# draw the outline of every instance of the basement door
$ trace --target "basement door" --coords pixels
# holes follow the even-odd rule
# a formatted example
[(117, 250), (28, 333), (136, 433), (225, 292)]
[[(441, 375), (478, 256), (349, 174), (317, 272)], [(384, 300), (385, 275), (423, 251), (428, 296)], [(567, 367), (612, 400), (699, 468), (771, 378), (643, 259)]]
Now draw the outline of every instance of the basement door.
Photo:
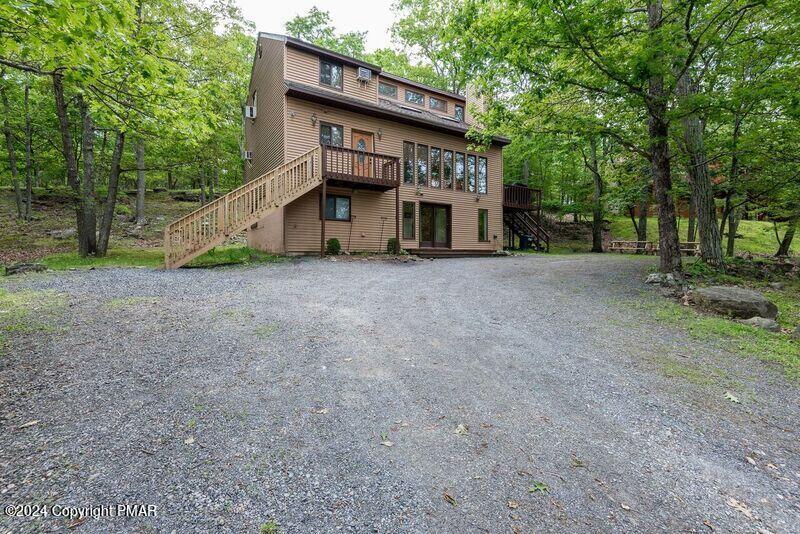
[(420, 203), (420, 247), (425, 248), (449, 248), (451, 243), (450, 235), (451, 233), (451, 207), (447, 205)]

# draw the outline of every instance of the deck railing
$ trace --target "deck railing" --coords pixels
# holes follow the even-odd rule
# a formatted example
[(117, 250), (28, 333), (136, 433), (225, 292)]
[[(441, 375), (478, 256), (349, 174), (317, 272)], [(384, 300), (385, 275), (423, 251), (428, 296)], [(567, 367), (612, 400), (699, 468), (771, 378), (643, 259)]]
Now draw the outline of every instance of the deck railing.
[(533, 189), (523, 185), (512, 185), (506, 184), (504, 187), (503, 204), (505, 208), (520, 209), (530, 211), (538, 211), (541, 205), (542, 192), (538, 189)]
[(265, 216), (273, 209), (292, 201), (322, 183), (321, 150), (318, 146), (295, 159), (268, 172), (168, 225), (164, 235), (165, 262), (166, 268), (174, 268), (182, 265), (225, 240), (229, 236), (245, 229)]
[(399, 158), (392, 156), (370, 152), (366, 152), (332, 145), (322, 145), (322, 165), (325, 178), (339, 180), (369, 184), (389, 188), (399, 187), (400, 183), (400, 171)]

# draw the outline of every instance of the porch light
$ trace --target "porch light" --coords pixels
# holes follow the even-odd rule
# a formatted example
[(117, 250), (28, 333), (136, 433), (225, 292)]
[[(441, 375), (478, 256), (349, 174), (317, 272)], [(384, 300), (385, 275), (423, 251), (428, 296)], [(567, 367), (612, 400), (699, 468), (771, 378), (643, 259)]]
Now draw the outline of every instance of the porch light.
[(377, 134), (378, 140), (382, 140), (382, 128), (380, 128), (377, 130)]
[(312, 126), (315, 126), (317, 123), (317, 115), (315, 111), (311, 116), (311, 120)]

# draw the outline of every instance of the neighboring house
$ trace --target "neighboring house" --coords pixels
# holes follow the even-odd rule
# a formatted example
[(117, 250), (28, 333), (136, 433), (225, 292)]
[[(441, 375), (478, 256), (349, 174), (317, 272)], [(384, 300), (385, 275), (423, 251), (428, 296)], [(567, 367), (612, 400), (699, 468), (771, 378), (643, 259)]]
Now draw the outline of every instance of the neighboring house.
[(423, 254), (492, 253), (503, 248), (503, 194), (502, 147), (510, 141), (496, 136), (486, 151), (470, 150), (465, 135), (470, 128), (472, 103), (465, 97), (386, 73), (380, 67), (287, 36), (259, 33), (245, 112), (245, 185), (168, 227), (165, 233), (167, 267), (178, 266), (225, 240), (227, 236), (246, 228), (249, 246), (272, 253), (293, 254), (322, 253), (327, 239), (336, 238), (344, 251), (386, 251), (389, 238), (399, 236), (402, 249)]

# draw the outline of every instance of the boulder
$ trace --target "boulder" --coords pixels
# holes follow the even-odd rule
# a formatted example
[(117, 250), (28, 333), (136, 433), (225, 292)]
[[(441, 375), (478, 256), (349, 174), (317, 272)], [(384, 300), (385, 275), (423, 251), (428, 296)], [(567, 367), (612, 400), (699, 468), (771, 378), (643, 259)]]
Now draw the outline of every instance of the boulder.
[(77, 235), (77, 229), (73, 228), (69, 228), (61, 230), (53, 230), (49, 232), (49, 236), (55, 239), (68, 239), (73, 237)]
[(778, 290), (783, 290), (785, 287), (785, 283), (781, 282), (772, 282), (768, 285), (773, 289)]
[(746, 319), (753, 317), (759, 317), (773, 319), (777, 316), (778, 311), (777, 306), (757, 291), (737, 287), (719, 286), (713, 286), (695, 289), (692, 293), (692, 301), (698, 306), (726, 315), (737, 318)]
[(7, 276), (26, 273), (31, 272), (44, 272), (47, 268), (44, 264), (34, 263), (19, 263), (6, 267), (5, 271), (5, 275)]
[(671, 273), (651, 273), (644, 282), (647, 284), (659, 284), (664, 287), (673, 287), (677, 286), (682, 285), (683, 281)]
[(743, 325), (744, 324), (761, 328), (774, 332), (779, 332), (780, 328), (779, 324), (773, 319), (766, 318), (762, 317), (753, 317), (742, 321)]

